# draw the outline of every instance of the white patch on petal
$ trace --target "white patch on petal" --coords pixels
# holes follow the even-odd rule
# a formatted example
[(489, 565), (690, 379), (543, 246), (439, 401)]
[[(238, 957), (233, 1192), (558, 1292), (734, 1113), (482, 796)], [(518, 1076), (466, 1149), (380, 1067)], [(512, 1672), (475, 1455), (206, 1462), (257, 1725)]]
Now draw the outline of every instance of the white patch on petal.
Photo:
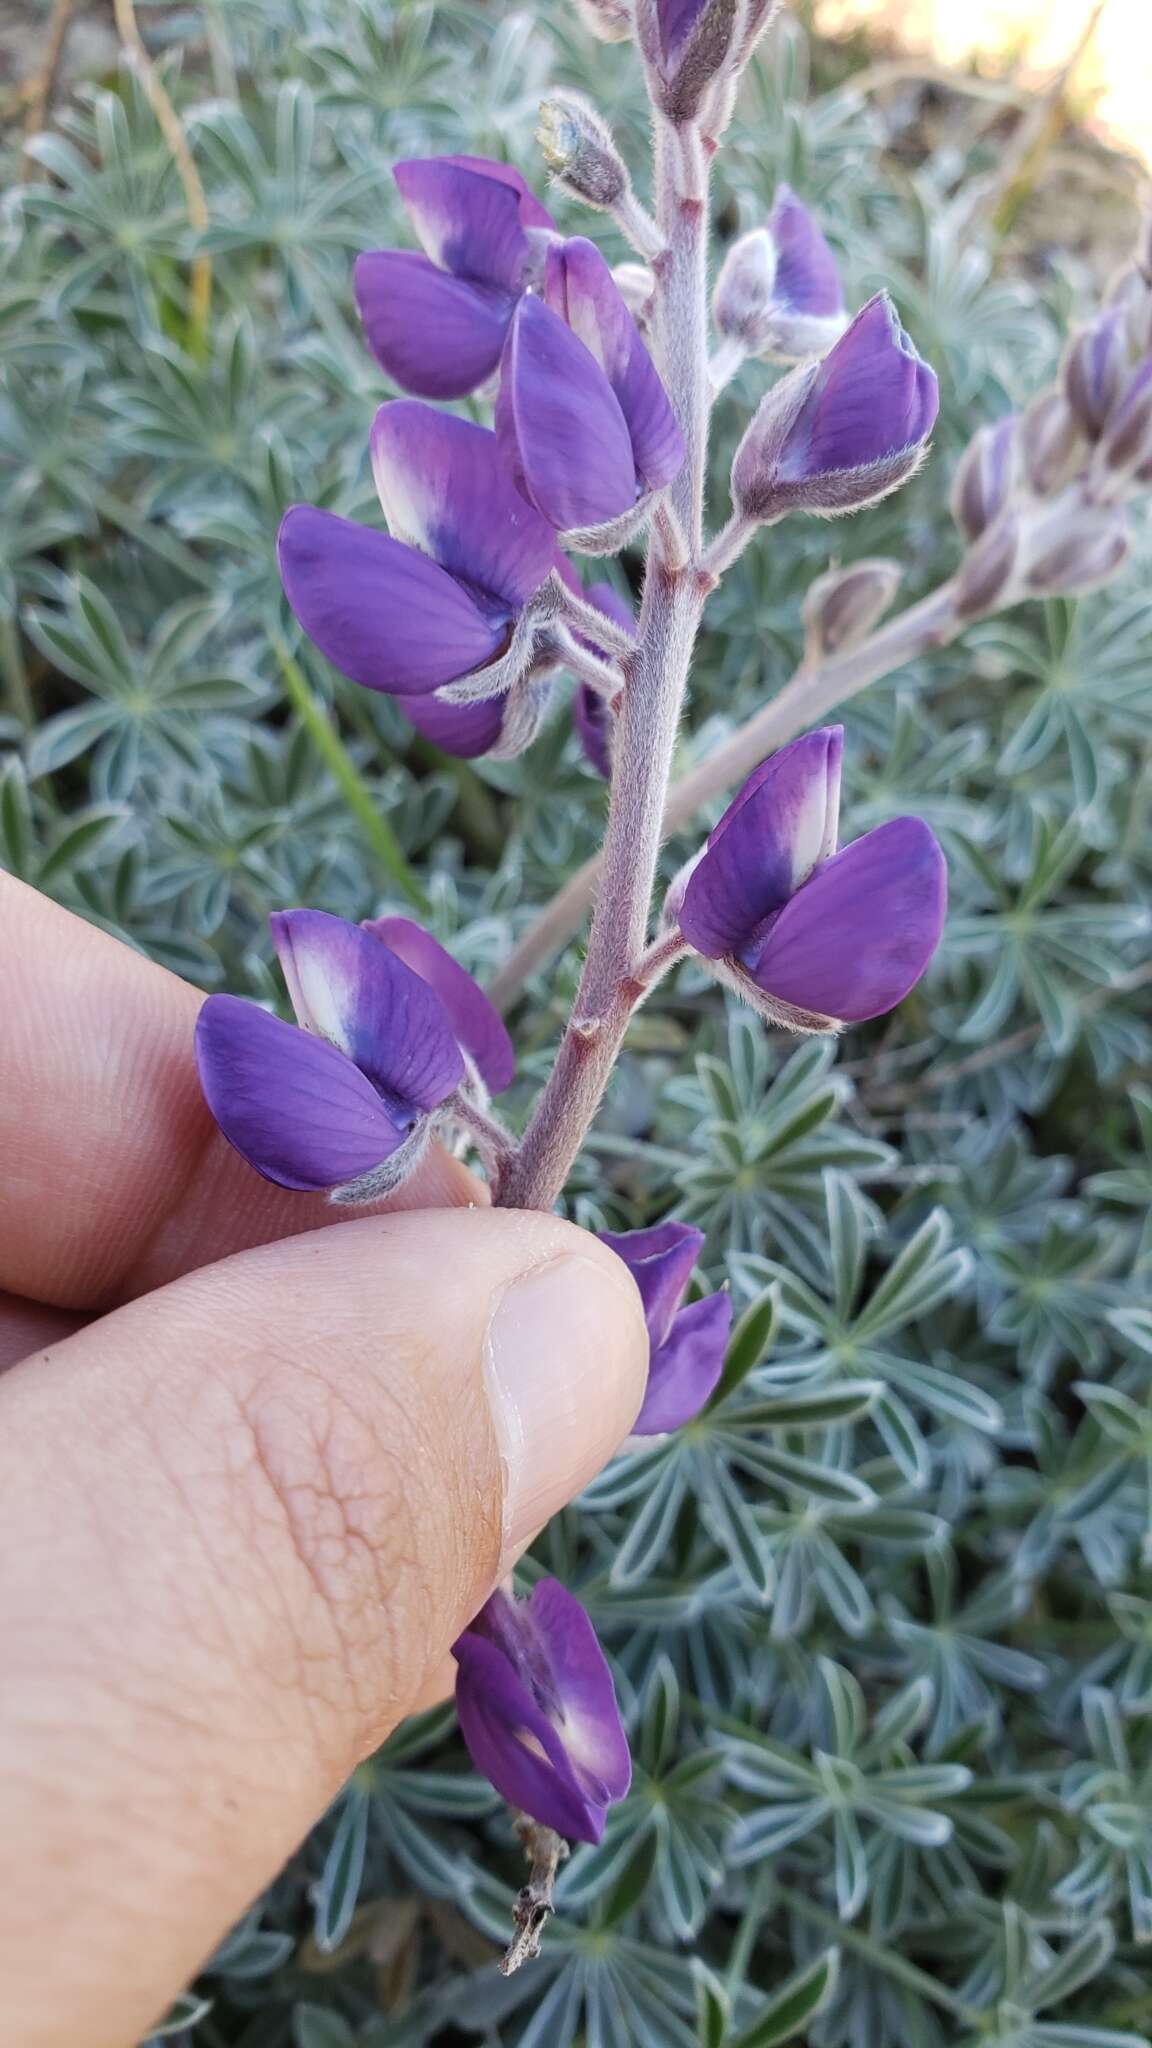
[(403, 466), (394, 447), (388, 444), (386, 435), (372, 435), (371, 462), (376, 489), (389, 530), (393, 537), (428, 554), (433, 554), (431, 535), (435, 520), (431, 495), (424, 480), (415, 472)]
[(284, 966), (290, 994), (300, 1027), (327, 1040), (350, 1057), (358, 987), (358, 975), (349, 971), (340, 957), (333, 958), (333, 949), (294, 944)]

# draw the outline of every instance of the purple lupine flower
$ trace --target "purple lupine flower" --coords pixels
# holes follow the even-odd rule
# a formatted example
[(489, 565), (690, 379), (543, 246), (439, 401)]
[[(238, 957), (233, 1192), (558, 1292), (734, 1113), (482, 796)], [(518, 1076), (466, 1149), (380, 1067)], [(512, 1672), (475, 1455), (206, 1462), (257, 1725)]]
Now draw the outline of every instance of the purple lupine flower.
[(774, 521), (794, 509), (829, 515), (855, 510), (877, 501), (910, 477), (920, 464), (938, 409), (938, 383), (934, 372), (921, 358), (900, 323), (890, 299), (883, 292), (868, 302), (821, 362), (799, 366), (767, 394), (738, 449), (732, 471), (732, 490), (737, 509), (748, 519)]
[(496, 371), (510, 320), (521, 293), (539, 273), (540, 242), (556, 230), (552, 218), (512, 167), (479, 157), (449, 156), (400, 162), (394, 168), (396, 183), (426, 253), (386, 250), (361, 254), (355, 265), (354, 288), (368, 343), (378, 361), (403, 389), (424, 398), (449, 399), (474, 391)]
[(749, 355), (762, 355), (785, 362), (825, 353), (847, 325), (838, 268), (833, 254), (813, 215), (785, 183), (778, 188), (767, 225), (742, 236), (729, 250), (717, 280), (713, 308), (717, 331)]
[(493, 432), (414, 401), (403, 399), (379, 408), (370, 438), (374, 475), (390, 533), (386, 534), (308, 505), (293, 506), (283, 518), (278, 541), (280, 572), (290, 604), (304, 630), (339, 670), (361, 684), (406, 699), (424, 696), (468, 676), (474, 696), (498, 696), (511, 687), (531, 661), (531, 622), (525, 617), (531, 600), (547, 581), (556, 563), (555, 534), (525, 501), (503, 469)]
[(295, 1191), (332, 1190), (333, 1199), (347, 1203), (375, 1200), (406, 1178), (421, 1157), (442, 1106), (466, 1082), (472, 1064), (490, 1086), (502, 1086), (511, 1065), (499, 1022), (485, 996), (429, 936), (405, 919), (381, 921), (393, 930), (379, 934), (326, 913), (298, 909), (273, 915), (269, 924), (299, 1025), (292, 1026), (254, 1004), (228, 995), (210, 995), (198, 1015), (195, 1044), (200, 1079), (209, 1107), (227, 1140), (263, 1177)]
[[(572, 703), (573, 721), (585, 755), (591, 766), (606, 779), (610, 777), (612, 732), (614, 715), (608, 700), (587, 683), (578, 683)], [(626, 600), (609, 583), (598, 583), (589, 587), (585, 594), (588, 601), (620, 625), (630, 629), (634, 626), (633, 614)]]
[(691, 869), (670, 892), (669, 911), (696, 952), (718, 963), (718, 974), (773, 1020), (801, 1030), (828, 1030), (885, 1013), (901, 1001), (926, 969), (942, 934), (948, 881), (942, 852), (929, 827), (914, 817), (894, 818), (837, 853), (843, 729), (832, 727), (799, 738), (760, 766), (729, 806)]
[(684, 460), (683, 439), (657, 371), (602, 255), (590, 241), (577, 237), (548, 248), (542, 297), (525, 296), (513, 317), (505, 347), (495, 429), (507, 466), (530, 502), (568, 541), (589, 551), (615, 551), (645, 517), (652, 495), (675, 478)]
[(649, 1374), (644, 1400), (632, 1433), (636, 1437), (660, 1435), (676, 1430), (698, 1413), (712, 1393), (722, 1373), (732, 1317), (731, 1297), (726, 1293), (712, 1294), (686, 1306), (680, 1306), (704, 1243), (704, 1233), (690, 1226), (671, 1220), (649, 1228), (625, 1233), (600, 1233), (600, 1241), (614, 1251), (630, 1269), (640, 1291), (650, 1342)]
[(501, 1589), (496, 1591), (452, 1647), (457, 1664), (456, 1705), (462, 1735), (475, 1765), (509, 1804), (567, 1839), (599, 1842), (608, 1806), (626, 1795), (631, 1779), (631, 1761), (610, 1672), (590, 1620), (580, 1603), (555, 1580), (542, 1580), (522, 1602)]

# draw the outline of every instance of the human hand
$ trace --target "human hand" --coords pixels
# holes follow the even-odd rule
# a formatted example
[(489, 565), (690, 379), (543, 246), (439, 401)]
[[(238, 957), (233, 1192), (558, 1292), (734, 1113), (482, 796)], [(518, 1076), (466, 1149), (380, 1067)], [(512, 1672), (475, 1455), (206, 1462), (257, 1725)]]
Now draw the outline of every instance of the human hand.
[(644, 1391), (648, 1343), (636, 1289), (621, 1263), (589, 1236), (549, 1215), (489, 1210), (482, 1185), (438, 1153), (382, 1212), (355, 1219), (259, 1180), (223, 1142), (202, 1102), (191, 1048), (198, 993), (11, 879), (0, 879), (0, 1367), (0, 1540), (0, 2039), (20, 2048), (130, 2048), (328, 1804), (344, 1778), (405, 1714), (443, 1691), (449, 1645), (535, 1531), (599, 1469), (630, 1430)]

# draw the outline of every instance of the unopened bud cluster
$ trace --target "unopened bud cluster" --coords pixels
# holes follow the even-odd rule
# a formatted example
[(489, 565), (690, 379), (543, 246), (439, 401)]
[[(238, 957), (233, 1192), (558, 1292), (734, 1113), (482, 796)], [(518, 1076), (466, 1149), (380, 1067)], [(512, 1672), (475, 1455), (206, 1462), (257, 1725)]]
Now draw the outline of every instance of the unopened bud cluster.
[(554, 178), (573, 196), (598, 209), (609, 210), (618, 205), (630, 187), (629, 175), (608, 127), (588, 100), (576, 92), (554, 91), (540, 106), (537, 138), (546, 163)]
[(1022, 413), (979, 430), (962, 458), (953, 484), (952, 513), (970, 547), (955, 582), (955, 606), (960, 619), (976, 617), (1025, 597), (1080, 594), (1112, 579), (1124, 564), (1130, 545), (1125, 503), (1141, 490), (1152, 487), (1152, 231), (1144, 230), (1141, 255), (1119, 275), (1102, 310), (1068, 345), (1058, 382)]

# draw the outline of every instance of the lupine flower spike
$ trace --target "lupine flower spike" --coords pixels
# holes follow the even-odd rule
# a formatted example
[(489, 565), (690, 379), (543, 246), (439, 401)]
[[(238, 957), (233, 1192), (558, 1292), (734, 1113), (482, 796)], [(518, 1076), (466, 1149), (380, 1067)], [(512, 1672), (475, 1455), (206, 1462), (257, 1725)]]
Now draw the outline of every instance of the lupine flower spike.
[(671, 890), (666, 910), (696, 952), (715, 963), (715, 972), (771, 1020), (800, 1031), (829, 1031), (885, 1013), (899, 1003), (924, 972), (940, 940), (946, 907), (946, 871), (942, 851), (928, 826), (912, 816), (892, 819), (837, 853), (843, 729), (832, 727), (802, 737), (772, 757), (751, 776), (712, 832), (702, 854)]
[(487, 998), (434, 940), (406, 919), (385, 919), (372, 931), (319, 911), (297, 910), (274, 914), (270, 923), (299, 1028), (250, 1003), (228, 995), (210, 995), (200, 1011), (196, 1033), (197, 1068), (208, 1104), (226, 1139), (263, 1177), (291, 1190), (331, 1192), (333, 1200), (348, 1204), (374, 1201), (401, 1183), (417, 1165), (448, 1101), (476, 1074), (486, 1089), (503, 1087), (511, 1077), (511, 1046)]
[(822, 362), (800, 366), (769, 391), (737, 451), (732, 474), (733, 498), (738, 511), (746, 520), (771, 522), (795, 510), (828, 515), (854, 511), (879, 500), (908, 479), (920, 464), (939, 408), (937, 376), (921, 358), (900, 323), (890, 299), (883, 292), (868, 302)]
[[(303, 628), (337, 668), (357, 682), (421, 707), (432, 692), (468, 679), (458, 695), (467, 700), (499, 697), (526, 678), (532, 665), (535, 631), (531, 602), (547, 583), (557, 562), (555, 535), (546, 521), (526, 503), (503, 468), (493, 432), (407, 399), (379, 408), (371, 433), (372, 468), (390, 533), (381, 532), (311, 506), (294, 506), (282, 521), (278, 544), (281, 575), (290, 604)], [(449, 737), (456, 736), (454, 719), (441, 713)]]
[(502, 1589), (495, 1592), (452, 1648), (457, 1665), (456, 1702), (461, 1731), (475, 1765), (510, 1805), (565, 1839), (596, 1843), (601, 1838), (608, 1806), (625, 1796), (631, 1780), (631, 1760), (609, 1670), (592, 1625), (581, 1604), (555, 1580), (544, 1580), (521, 1602)]
[(650, 1341), (649, 1376), (643, 1404), (632, 1433), (639, 1438), (668, 1434), (693, 1418), (705, 1404), (721, 1376), (732, 1319), (732, 1301), (727, 1293), (712, 1294), (684, 1307), (681, 1303), (704, 1244), (703, 1232), (671, 1220), (647, 1229), (625, 1233), (601, 1233), (601, 1241), (615, 1251), (631, 1271), (641, 1294)]
[(521, 294), (539, 275), (543, 246), (556, 229), (551, 216), (512, 167), (473, 156), (446, 156), (398, 163), (393, 170), (397, 186), (426, 254), (388, 249), (360, 255), (354, 270), (355, 292), (368, 343), (379, 362), (402, 389), (424, 398), (449, 399), (477, 390), (497, 369), (509, 322)]

